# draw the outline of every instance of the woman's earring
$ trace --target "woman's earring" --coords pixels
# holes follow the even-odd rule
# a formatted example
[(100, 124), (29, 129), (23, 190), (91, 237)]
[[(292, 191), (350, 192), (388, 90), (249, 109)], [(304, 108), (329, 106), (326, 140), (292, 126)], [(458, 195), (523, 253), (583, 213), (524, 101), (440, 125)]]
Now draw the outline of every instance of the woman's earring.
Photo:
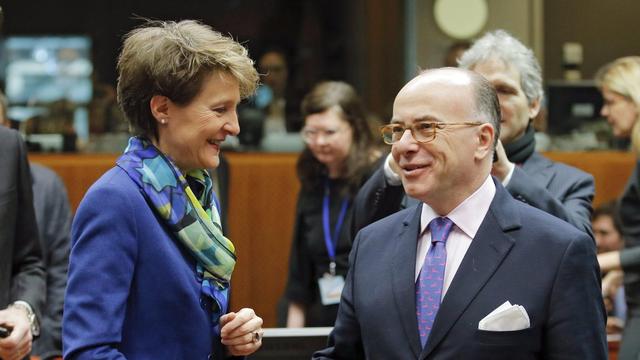
[(167, 120), (166, 119), (162, 119), (160, 120), (161, 124), (166, 124)]

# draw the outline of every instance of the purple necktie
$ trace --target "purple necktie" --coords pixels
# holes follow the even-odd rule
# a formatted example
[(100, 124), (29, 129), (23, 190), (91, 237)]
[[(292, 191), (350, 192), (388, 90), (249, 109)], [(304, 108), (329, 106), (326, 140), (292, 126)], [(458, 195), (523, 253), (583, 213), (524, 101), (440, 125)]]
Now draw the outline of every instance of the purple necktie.
[(431, 330), (441, 301), (446, 261), (446, 250), (445, 243), (454, 223), (449, 219), (445, 217), (439, 217), (432, 220), (429, 225), (432, 244), (427, 253), (416, 284), (416, 303), (417, 317), (420, 338), (423, 348), (425, 345)]

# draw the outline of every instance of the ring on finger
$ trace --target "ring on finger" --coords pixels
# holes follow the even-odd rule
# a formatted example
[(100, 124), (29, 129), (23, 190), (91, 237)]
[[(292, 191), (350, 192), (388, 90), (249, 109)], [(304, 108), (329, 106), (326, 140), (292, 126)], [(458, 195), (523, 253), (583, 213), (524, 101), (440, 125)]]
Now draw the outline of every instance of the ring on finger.
[(262, 333), (258, 330), (254, 332), (253, 331), (252, 341), (255, 343), (257, 343), (261, 341), (262, 337)]

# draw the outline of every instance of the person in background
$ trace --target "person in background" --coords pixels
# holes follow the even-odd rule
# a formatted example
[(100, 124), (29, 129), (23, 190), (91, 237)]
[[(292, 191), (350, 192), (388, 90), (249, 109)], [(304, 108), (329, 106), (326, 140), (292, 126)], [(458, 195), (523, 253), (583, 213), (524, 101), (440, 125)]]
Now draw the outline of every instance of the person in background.
[(464, 52), (470, 48), (471, 43), (467, 41), (456, 41), (451, 44), (447, 49), (443, 63), (445, 67), (457, 67), (460, 59)]
[(238, 111), (240, 123), (243, 131), (239, 136), (239, 140), (243, 145), (256, 146), (262, 144), (263, 140), (269, 143), (269, 138), (278, 139), (280, 135), (300, 131), (302, 124), (299, 108), (299, 98), (289, 85), (289, 68), (285, 52), (278, 48), (273, 47), (268, 49), (258, 58), (257, 67), (262, 82), (256, 91), (255, 95), (242, 104)]
[(592, 216), (592, 225), (598, 253), (620, 250), (623, 246), (622, 227), (618, 216), (617, 207), (615, 202), (608, 202), (595, 209)]
[[(37, 356), (44, 360), (62, 356), (61, 326), (64, 296), (66, 283), (70, 237), (70, 225), (72, 216), (66, 190), (63, 183), (56, 173), (46, 167), (31, 163), (30, 168), (35, 213), (46, 276), (46, 304), (42, 311), (40, 327), (40, 336), (34, 341), (32, 354)], [(6, 97), (0, 92), (0, 124), (7, 127), (11, 126), (7, 113), (7, 104)]]
[[(16, 360), (25, 358), (31, 352), (33, 339), (39, 335), (42, 310), (45, 302), (45, 274), (42, 262), (42, 255), (33, 203), (32, 182), (29, 170), (25, 145), (18, 132), (0, 125), (0, 190), (0, 325), (6, 338), (0, 337), (0, 358), (7, 360)], [(10, 335), (4, 332), (10, 330)]]
[[(602, 205), (595, 209), (592, 218), (592, 223), (597, 249), (599, 254), (601, 253), (620, 250), (623, 246), (622, 227), (619, 219), (616, 202), (610, 202)], [(624, 326), (624, 320), (626, 317), (626, 306), (624, 293), (624, 289), (622, 285), (622, 272), (619, 270), (613, 270), (603, 273), (603, 296), (608, 314), (607, 325), (607, 333), (620, 333)]]
[[(627, 305), (627, 315), (618, 359), (623, 360), (638, 359), (640, 355), (640, 199), (640, 159), (633, 172), (619, 201), (618, 206), (624, 242), (624, 249), (600, 254), (598, 258), (602, 272), (620, 268), (624, 273), (624, 287)], [(610, 125), (614, 136), (624, 139), (631, 139), (632, 150), (636, 155), (640, 155), (640, 56), (630, 56), (617, 59), (601, 68), (596, 75), (596, 81), (605, 100), (600, 114), (605, 117)], [(603, 281), (603, 286), (609, 285)]]
[(283, 133), (287, 131), (286, 110), (286, 94), (288, 78), (288, 65), (284, 52), (274, 49), (266, 52), (258, 59), (258, 70), (262, 77), (262, 82), (271, 92), (271, 100), (267, 105), (266, 112), (266, 117), (264, 125), (265, 133)]
[(317, 84), (304, 98), (301, 107), (305, 122), (302, 134), (307, 146), (298, 159), (297, 171), (302, 186), (298, 197), (290, 257), (288, 280), (284, 296), (288, 301), (287, 327), (320, 326), (333, 326), (336, 317), (340, 294), (348, 267), (348, 255), (352, 244), (349, 234), (353, 196), (369, 175), (380, 153), (375, 147), (373, 137), (367, 122), (362, 102), (352, 87), (344, 82), (330, 81)]
[[(531, 123), (538, 113), (543, 96), (541, 70), (533, 52), (505, 31), (500, 30), (485, 34), (460, 58), (460, 67), (472, 70), (487, 78), (497, 91), (501, 109), (501, 132), (492, 169), (492, 173), (505, 187), (513, 197), (570, 223), (580, 230), (592, 235), (591, 224), (591, 204), (595, 190), (593, 176), (573, 167), (552, 161), (535, 151), (534, 129)], [(360, 228), (416, 202), (405, 199), (397, 166), (390, 155), (383, 165), (363, 187), (356, 200), (355, 208), (353, 237)]]
[(72, 226), (72, 245), (63, 321), (64, 357), (70, 359), (119, 358), (224, 359), (253, 353), (261, 346), (262, 320), (250, 308), (228, 313), (230, 281), (237, 260), (234, 245), (222, 234), (218, 204), (209, 173), (205, 169), (215, 169), (219, 163), (220, 144), (230, 135), (236, 135), (239, 131), (236, 109), (240, 100), (253, 92), (259, 80), (245, 48), (231, 39), (196, 21), (185, 20), (178, 22), (151, 21), (126, 35), (118, 63), (118, 101), (134, 134), (116, 166), (103, 175), (89, 190), (80, 204)]

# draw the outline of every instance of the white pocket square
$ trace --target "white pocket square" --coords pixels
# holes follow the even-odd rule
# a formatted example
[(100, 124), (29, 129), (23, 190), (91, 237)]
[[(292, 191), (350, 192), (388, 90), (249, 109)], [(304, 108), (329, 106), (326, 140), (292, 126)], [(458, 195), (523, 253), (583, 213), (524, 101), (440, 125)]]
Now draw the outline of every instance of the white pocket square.
[(520, 305), (513, 305), (508, 301), (505, 302), (481, 320), (478, 325), (478, 330), (493, 331), (514, 331), (526, 329), (530, 328), (530, 319), (525, 309)]

